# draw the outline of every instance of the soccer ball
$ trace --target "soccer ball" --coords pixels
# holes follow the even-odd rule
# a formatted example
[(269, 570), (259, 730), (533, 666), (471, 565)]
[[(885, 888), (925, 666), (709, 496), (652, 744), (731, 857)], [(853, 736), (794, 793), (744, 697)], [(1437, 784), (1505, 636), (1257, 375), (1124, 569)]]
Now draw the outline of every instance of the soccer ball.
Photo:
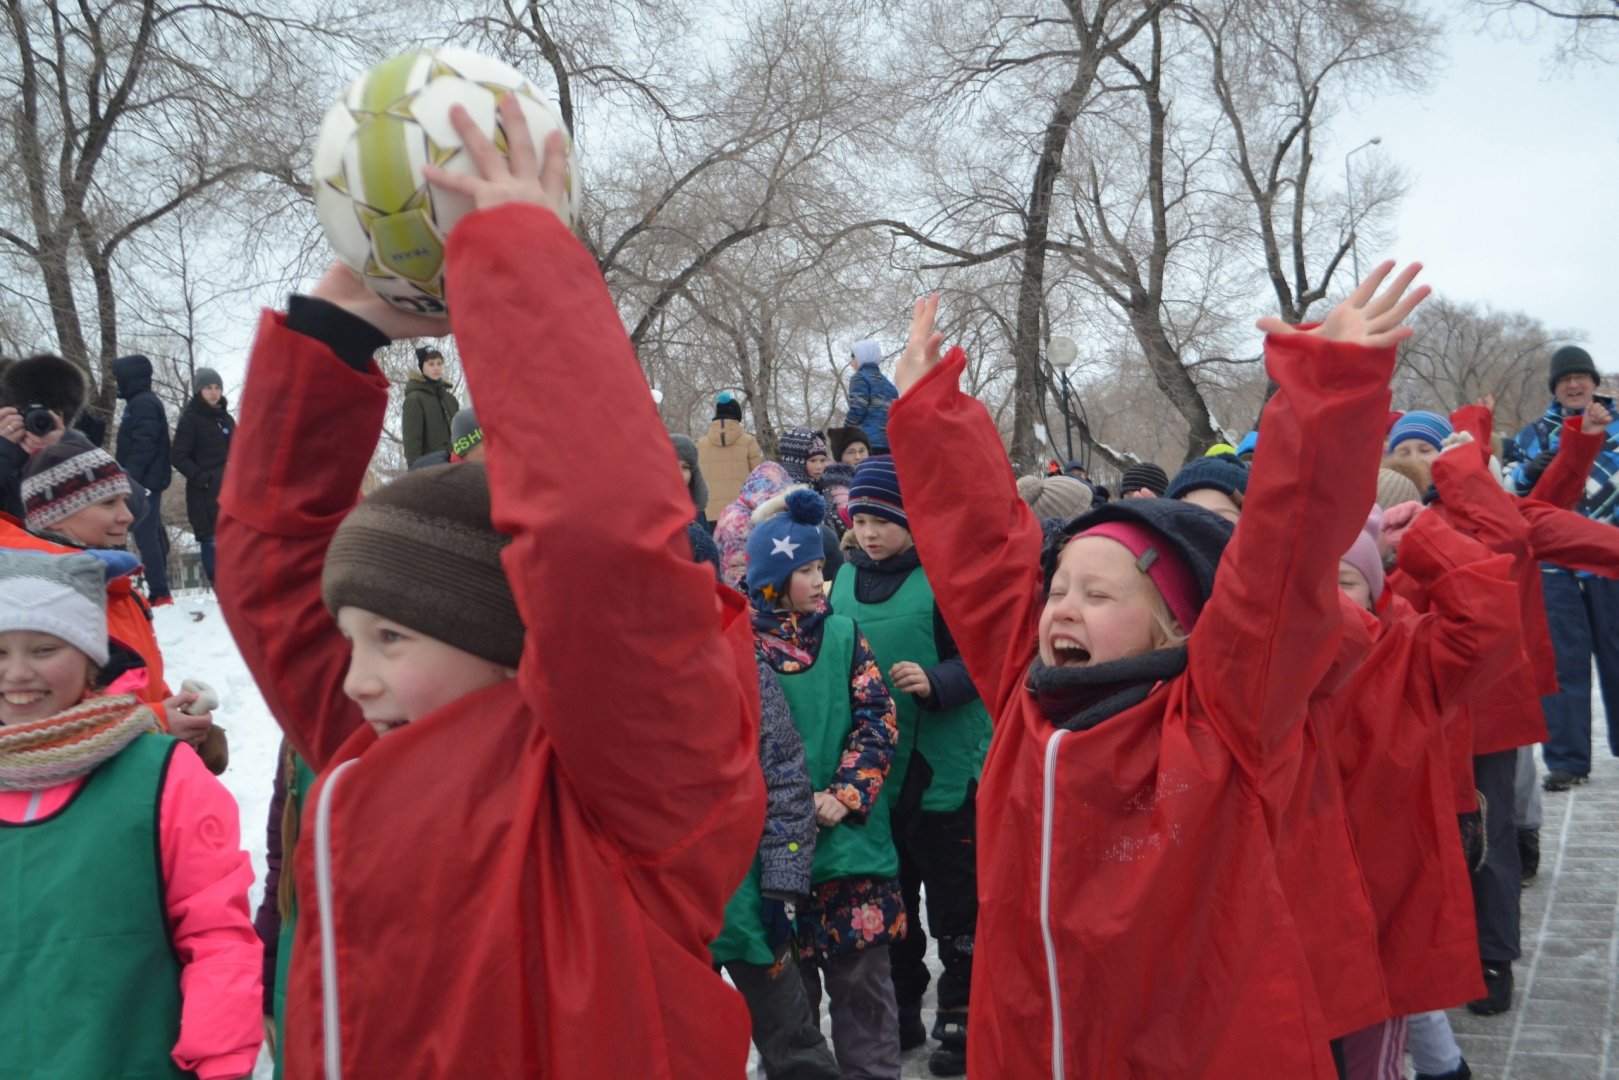
[[(402, 54), (375, 65), (350, 84), (322, 120), (313, 161), (315, 208), (326, 236), (339, 258), (359, 273), (366, 285), (394, 306), (413, 313), (447, 316), (444, 288), (445, 239), (458, 219), (473, 208), (469, 198), (428, 185), (420, 169), (427, 163), (475, 176), (476, 170), (449, 121), (450, 106), (460, 103), (503, 153), (507, 143), (495, 106), (506, 93), (516, 93), (534, 143), (542, 152), (546, 134), (563, 127), (557, 115), (522, 74), (505, 63), (461, 48), (446, 47)], [(570, 137), (562, 218), (571, 226), (578, 200), (578, 173)]]

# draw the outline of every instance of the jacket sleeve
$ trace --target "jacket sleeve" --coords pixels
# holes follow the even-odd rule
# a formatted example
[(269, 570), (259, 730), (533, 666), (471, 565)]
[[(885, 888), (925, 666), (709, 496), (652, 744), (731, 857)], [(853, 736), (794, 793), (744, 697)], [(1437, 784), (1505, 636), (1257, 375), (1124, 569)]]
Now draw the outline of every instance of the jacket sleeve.
[(287, 743), (283, 739), (278, 756), (266, 826), (266, 873), (263, 893), (253, 926), (263, 948), (263, 1015), (273, 1015), (273, 1001), (281, 922), (278, 894), (283, 862), (282, 822), (286, 803), (288, 779)]
[(1551, 423), (1543, 418), (1525, 427), (1514, 440), (1523, 459), (1508, 475), (1508, 488), (1516, 495), (1528, 495), (1538, 480), (1538, 476), (1534, 475), (1531, 468), (1534, 461), (1547, 447), (1543, 445), (1542, 427), (1551, 428)]
[[(350, 651), (321, 600), (320, 581), (326, 550), (338, 525), (356, 503), (383, 421), (388, 383), (374, 366), (365, 374), (344, 363), (327, 344), (287, 328), (284, 315), (265, 312), (251, 355), (241, 409), (241, 423), (222, 495), (217, 537), (221, 605), (239, 648), (269, 708), (295, 749), (314, 770), (321, 771), (347, 737), (362, 726), (361, 712), (342, 692)], [(289, 429), (302, 433), (297, 441), (281, 437)]]
[(21, 478), (29, 457), (26, 451), (19, 445), (8, 440), (0, 439), (0, 512), (8, 514), (21, 521), (25, 518), (25, 508), (21, 498)]
[(1033, 651), (1043, 595), (1041, 567), (1042, 535), (1038, 521), (1017, 494), (1011, 466), (990, 415), (982, 404), (959, 390), (967, 355), (957, 347), (892, 406), (887, 428), (916, 546), (933, 585), (938, 605), (953, 634), (972, 679), (995, 715), (1022, 684), (1022, 676)]
[(1528, 527), (1520, 512), (1520, 504), (1493, 479), (1477, 454), (1468, 447), (1455, 447), (1445, 451), (1432, 461), (1431, 469), (1434, 484), (1443, 505), (1463, 532), (1474, 537), (1491, 551), (1512, 556), (1520, 563), (1531, 559)]
[(171, 461), (175, 469), (192, 485), (203, 480), (201, 467), (195, 459), (196, 422), (193, 414), (188, 410), (182, 412), (175, 429), (171, 449)]
[(1395, 352), (1327, 341), (1311, 334), (1272, 335), (1266, 342), (1267, 371), (1280, 388), (1266, 408), (1260, 425), (1265, 434), (1255, 455), (1240, 522), (1220, 562), (1213, 592), (1190, 637), (1188, 675), (1204, 715), (1249, 774), (1262, 779), (1294, 759), (1299, 751), (1307, 702), (1335, 660), (1343, 630), (1336, 576), (1339, 561), (1357, 536), (1375, 499), (1375, 481)]
[(858, 634), (850, 674), (850, 702), (852, 721), (850, 735), (828, 790), (850, 810), (849, 820), (862, 824), (871, 812), (881, 792), (898, 745), (897, 712), (869, 644), (862, 634)]
[(845, 416), (845, 426), (862, 426), (866, 420), (872, 403), (872, 387), (868, 377), (862, 368), (857, 368), (850, 377), (848, 389), (848, 405)]
[[(761, 832), (764, 802), (758, 758), (758, 677), (745, 601), (716, 583), (710, 569), (692, 562), (686, 531), (693, 509), (672, 449), (610, 294), (591, 255), (553, 213), (514, 203), (463, 217), (448, 241), (448, 288), (457, 298), (453, 319), (471, 394), (487, 437), (493, 525), (512, 540), (501, 557), (527, 632), (517, 678), (575, 791), (608, 840), (644, 862), (652, 873), (697, 843), (742, 855), (732, 887), (750, 862)], [(514, 339), (532, 343), (520, 362), (511, 360)], [(615, 453), (598, 454), (603, 438)]]
[(406, 392), (402, 406), (402, 431), (405, 460), (407, 465), (415, 461), (426, 453), (425, 416), (419, 394), (413, 394)]
[(1564, 426), (1557, 452), (1528, 495), (1551, 506), (1569, 510), (1574, 509), (1584, 497), (1587, 480), (1605, 443), (1605, 433), (1585, 433), (1582, 426), (1583, 418), (1578, 416), (1568, 418)]
[(766, 664), (758, 664), (761, 711), (760, 762), (765, 779), (767, 807), (764, 833), (759, 846), (761, 862), (761, 891), (785, 899), (810, 895), (811, 872), (817, 829), (812, 786), (809, 778), (803, 744), (775, 675)]
[(1529, 541), (1536, 558), (1557, 566), (1610, 578), (1619, 578), (1619, 527), (1604, 521), (1591, 520), (1574, 511), (1551, 506), (1530, 498), (1522, 503), (1520, 510), (1529, 528)]
[(153, 394), (143, 392), (128, 404), (122, 423), (129, 428), (130, 436), (124, 461), (119, 462), (128, 474), (150, 490), (161, 491), (166, 485), (161, 483), (162, 473), (172, 467), (163, 454), (166, 431), (166, 422), (161, 404)]
[(1408, 689), (1408, 701), (1429, 701), (1436, 713), (1443, 714), (1476, 698), (1522, 662), (1523, 646), (1518, 609), (1518, 591), (1510, 555), (1494, 554), (1484, 545), (1445, 524), (1438, 514), (1423, 514), (1404, 537), (1398, 550), (1401, 570), (1412, 577), (1428, 600), (1428, 614), (1421, 618), (1422, 631), (1415, 636), (1416, 660), (1409, 668), (1410, 676), (1422, 683)]
[(179, 1038), (171, 1054), (177, 1066), (205, 1080), (242, 1077), (252, 1072), (263, 1036), (261, 975), (262, 949), (251, 920), (247, 896), (253, 877), (250, 859), (240, 846), (237, 804), (186, 744), (174, 748), (160, 802), (159, 844), (171, 938), (181, 969), (182, 1012)]
[(931, 692), (927, 698), (913, 697), (923, 711), (940, 712), (952, 710), (978, 699), (979, 695), (945, 621), (935, 604), (934, 619), (935, 639), (940, 660), (934, 667), (925, 670)]

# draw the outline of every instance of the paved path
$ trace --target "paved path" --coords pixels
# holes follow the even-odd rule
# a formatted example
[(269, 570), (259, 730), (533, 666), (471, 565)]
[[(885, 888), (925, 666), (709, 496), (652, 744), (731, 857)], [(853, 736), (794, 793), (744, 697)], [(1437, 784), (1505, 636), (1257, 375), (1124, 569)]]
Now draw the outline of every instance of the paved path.
[(1619, 1080), (1619, 763), (1607, 755), (1605, 729), (1599, 716), (1594, 735), (1593, 780), (1564, 794), (1544, 794), (1541, 874), (1523, 894), (1522, 957), (1514, 967), (1517, 983), (1514, 1010), (1494, 1017), (1477, 1017), (1462, 1009), (1451, 1012), (1452, 1024), (1475, 1076), (1484, 1080)]

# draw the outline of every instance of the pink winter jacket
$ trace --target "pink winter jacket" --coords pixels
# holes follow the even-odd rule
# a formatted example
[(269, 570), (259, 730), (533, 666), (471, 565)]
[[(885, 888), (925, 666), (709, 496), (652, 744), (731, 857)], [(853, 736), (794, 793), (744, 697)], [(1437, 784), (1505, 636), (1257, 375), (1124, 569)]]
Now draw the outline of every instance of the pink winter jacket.
[[(252, 925), (247, 895), (254, 876), (249, 858), (240, 848), (238, 808), (230, 794), (209, 772), (189, 745), (181, 744), (171, 760), (160, 802), (160, 852), (170, 936), (181, 965), (180, 989), (183, 1001), (180, 1036), (170, 1055), (179, 1069), (193, 1071), (200, 1080), (232, 1080), (252, 1074), (262, 1040), (262, 947)], [(47, 816), (64, 807), (85, 781), (83, 777), (40, 791), (0, 791), (0, 820), (15, 825)]]

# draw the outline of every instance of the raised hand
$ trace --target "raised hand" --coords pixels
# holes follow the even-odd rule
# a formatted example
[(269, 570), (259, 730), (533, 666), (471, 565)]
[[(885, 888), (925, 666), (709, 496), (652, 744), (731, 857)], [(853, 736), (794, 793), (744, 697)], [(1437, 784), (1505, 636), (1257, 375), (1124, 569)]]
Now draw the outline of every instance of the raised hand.
[(1315, 328), (1304, 332), (1276, 317), (1261, 318), (1255, 326), (1266, 333), (1280, 335), (1305, 333), (1333, 340), (1375, 348), (1386, 348), (1410, 337), (1414, 331), (1402, 323), (1431, 292), (1430, 286), (1422, 285), (1406, 296), (1406, 291), (1422, 268), (1420, 263), (1410, 264), (1381, 295), (1376, 291), (1395, 266), (1393, 259), (1379, 265)]
[(339, 260), (333, 263), (309, 294), (313, 297), (327, 301), (366, 321), (391, 340), (421, 337), (440, 337), (451, 332), (450, 322), (443, 317), (411, 313), (396, 307), (365, 286), (356, 272)]
[(1593, 401), (1585, 410), (1582, 420), (1582, 431), (1587, 434), (1599, 434), (1604, 432), (1613, 419), (1611, 412), (1599, 402)]
[(479, 210), (511, 202), (528, 202), (559, 213), (564, 203), (566, 187), (566, 140), (560, 131), (552, 131), (546, 138), (543, 165), (539, 158), (516, 95), (508, 92), (497, 104), (507, 141), (508, 151), (504, 156), (474, 122), (466, 110), (458, 105), (451, 108), (450, 120), (480, 176), (469, 176), (432, 165), (423, 166), (423, 176), (435, 185), (468, 197)]
[(943, 334), (935, 331), (934, 327), (940, 295), (935, 292), (916, 302), (907, 343), (896, 366), (895, 385), (902, 396), (940, 361)]

